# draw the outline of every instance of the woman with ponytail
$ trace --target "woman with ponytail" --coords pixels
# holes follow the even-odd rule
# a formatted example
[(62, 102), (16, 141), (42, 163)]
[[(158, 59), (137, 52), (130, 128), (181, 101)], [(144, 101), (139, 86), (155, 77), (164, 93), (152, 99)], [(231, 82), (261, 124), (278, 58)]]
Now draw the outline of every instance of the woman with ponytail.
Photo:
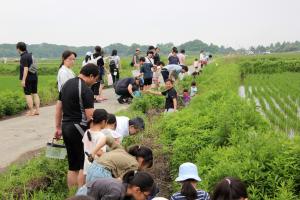
[(197, 167), (195, 164), (187, 162), (188, 163), (183, 163), (179, 168), (179, 176), (174, 180), (181, 183), (182, 184), (181, 191), (176, 193), (171, 196), (171, 200), (209, 200), (210, 198), (208, 193), (202, 190), (196, 190), (197, 182), (201, 181), (201, 179), (198, 175), (198, 172)]
[(75, 74), (71, 69), (73, 66), (75, 62), (75, 58), (77, 57), (77, 54), (74, 52), (67, 50), (63, 52), (62, 57), (62, 62), (59, 68), (58, 75), (57, 74), (58, 91), (60, 92), (65, 82), (72, 78), (75, 78)]
[(94, 198), (96, 200), (106, 199), (113, 200), (124, 200), (128, 199), (133, 200), (147, 200), (151, 195), (155, 195), (156, 188), (155, 183), (151, 175), (145, 172), (129, 171), (123, 176), (122, 182), (116, 179), (112, 178), (105, 178), (97, 179), (93, 181), (88, 183), (80, 189), (77, 193), (77, 195), (87, 195)]
[[(98, 142), (104, 139), (105, 139), (105, 135), (102, 133), (102, 129), (104, 129), (106, 124), (108, 114), (106, 110), (102, 109), (96, 109), (93, 114), (93, 118), (89, 121), (89, 125), (90, 129), (87, 130), (84, 135), (82, 140), (84, 148), (85, 156), (84, 164), (83, 173), (86, 177), (88, 167), (91, 165), (92, 161), (91, 154), (94, 150)], [(96, 152), (96, 156), (100, 156), (106, 151), (106, 147), (105, 146), (101, 148)]]
[(245, 184), (240, 180), (236, 178), (231, 177), (227, 177), (222, 180), (216, 185), (212, 195), (212, 200), (246, 200), (248, 199), (247, 188)]
[(124, 175), (129, 171), (143, 170), (146, 168), (152, 167), (153, 163), (153, 157), (152, 150), (147, 147), (135, 145), (128, 150), (128, 152), (120, 145), (118, 145), (112, 137), (106, 137), (106, 141), (100, 145), (98, 142), (97, 147), (105, 145), (105, 144), (109, 146), (111, 151), (110, 151), (95, 159), (91, 166), (88, 168), (87, 172), (86, 183), (90, 182), (98, 178), (112, 177), (122, 179)]

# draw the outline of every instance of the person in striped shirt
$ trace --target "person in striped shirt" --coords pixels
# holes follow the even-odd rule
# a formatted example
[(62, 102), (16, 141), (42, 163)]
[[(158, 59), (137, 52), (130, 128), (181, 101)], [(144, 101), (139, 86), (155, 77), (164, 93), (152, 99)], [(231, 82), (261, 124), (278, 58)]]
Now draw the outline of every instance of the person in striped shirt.
[(202, 190), (197, 190), (196, 188), (197, 182), (201, 182), (201, 178), (198, 176), (198, 172), (197, 167), (195, 164), (187, 162), (180, 165), (179, 170), (179, 175), (175, 180), (176, 182), (180, 182), (182, 184), (181, 191), (176, 193), (172, 195), (170, 199), (173, 200), (210, 200), (210, 197), (208, 193)]

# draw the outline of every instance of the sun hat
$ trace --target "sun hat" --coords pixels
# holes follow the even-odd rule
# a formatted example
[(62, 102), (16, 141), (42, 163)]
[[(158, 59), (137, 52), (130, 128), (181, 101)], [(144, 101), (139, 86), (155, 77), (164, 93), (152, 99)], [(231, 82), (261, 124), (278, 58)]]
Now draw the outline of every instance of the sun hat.
[(201, 181), (201, 179), (198, 175), (198, 173), (197, 166), (195, 164), (188, 162), (181, 164), (179, 168), (179, 174), (175, 181), (178, 182), (184, 181), (188, 179), (193, 179), (197, 181)]

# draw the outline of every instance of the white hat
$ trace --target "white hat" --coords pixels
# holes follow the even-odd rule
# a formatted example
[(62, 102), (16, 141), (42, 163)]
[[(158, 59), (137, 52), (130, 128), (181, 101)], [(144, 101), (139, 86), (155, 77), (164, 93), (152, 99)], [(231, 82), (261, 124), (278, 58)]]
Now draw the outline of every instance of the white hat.
[(92, 54), (91, 50), (90, 52), (89, 50), (86, 54), (87, 56), (91, 56)]
[(195, 164), (188, 162), (180, 165), (179, 170), (179, 174), (175, 181), (179, 182), (184, 181), (189, 179), (193, 179), (197, 181), (201, 181), (201, 179), (198, 175), (198, 173), (197, 166)]

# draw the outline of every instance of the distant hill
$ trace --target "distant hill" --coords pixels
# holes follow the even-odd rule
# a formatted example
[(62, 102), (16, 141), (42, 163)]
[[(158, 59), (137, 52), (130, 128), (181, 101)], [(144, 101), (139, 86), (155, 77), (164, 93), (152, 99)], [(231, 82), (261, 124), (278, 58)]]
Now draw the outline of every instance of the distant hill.
[[(29, 51), (33, 53), (35, 57), (44, 58), (56, 58), (60, 57), (63, 51), (67, 49), (75, 51), (80, 57), (84, 56), (88, 50), (93, 52), (94, 46), (83, 46), (79, 47), (53, 44), (41, 43), (43, 44), (33, 44), (28, 46)], [(189, 41), (178, 46), (177, 45), (178, 50), (185, 48), (186, 54), (199, 54), (200, 50), (204, 50), (213, 54), (220, 53), (218, 54), (241, 53), (245, 53), (248, 51), (245, 49), (234, 49), (230, 47), (226, 48), (223, 46), (218, 46), (212, 43), (208, 44), (200, 40), (192, 40), (194, 41)], [(285, 42), (281, 43), (279, 42), (272, 44), (268, 46), (264, 46), (260, 45), (256, 47), (250, 47), (248, 50), (255, 53), (263, 53), (267, 51), (272, 52), (281, 52), (300, 51), (300, 44), (299, 40), (294, 42)], [(129, 46), (119, 43), (115, 43), (108, 46), (104, 47), (105, 54), (109, 55), (113, 49), (117, 50), (119, 55), (124, 56), (132, 55), (135, 51), (136, 48), (140, 48), (145, 54), (149, 45), (131, 44), (133, 45)], [(15, 44), (0, 44), (0, 57), (18, 57), (17, 52), (16, 54)], [(171, 50), (174, 45), (173, 43), (166, 43), (164, 44), (157, 44), (156, 46), (160, 47), (162, 54), (168, 54)]]
[[(94, 46), (84, 46), (80, 47), (61, 45), (44, 43), (40, 44), (36, 44), (28, 45), (28, 51), (34, 53), (35, 57), (44, 58), (55, 58), (60, 57), (64, 50), (69, 49), (76, 52), (80, 56), (84, 56), (88, 50), (93, 52)], [(207, 44), (199, 40), (194, 40), (182, 44), (177, 46), (178, 50), (185, 49), (187, 54), (199, 54), (200, 50), (204, 50), (211, 53), (233, 53), (235, 50), (232, 48), (225, 48), (222, 46), (220, 47), (216, 45), (212, 44)], [(145, 53), (149, 45), (131, 44), (133, 45), (129, 46), (119, 43), (115, 43), (108, 46), (104, 47), (105, 54), (109, 55), (113, 49), (118, 50), (118, 54), (122, 56), (126, 56), (134, 54), (136, 48), (140, 48), (142, 52)], [(15, 48), (15, 44), (0, 44), (0, 57), (17, 57), (16, 49)], [(162, 54), (168, 54), (171, 50), (174, 45), (173, 43), (167, 43), (165, 44), (157, 44), (158, 48), (159, 46)]]

